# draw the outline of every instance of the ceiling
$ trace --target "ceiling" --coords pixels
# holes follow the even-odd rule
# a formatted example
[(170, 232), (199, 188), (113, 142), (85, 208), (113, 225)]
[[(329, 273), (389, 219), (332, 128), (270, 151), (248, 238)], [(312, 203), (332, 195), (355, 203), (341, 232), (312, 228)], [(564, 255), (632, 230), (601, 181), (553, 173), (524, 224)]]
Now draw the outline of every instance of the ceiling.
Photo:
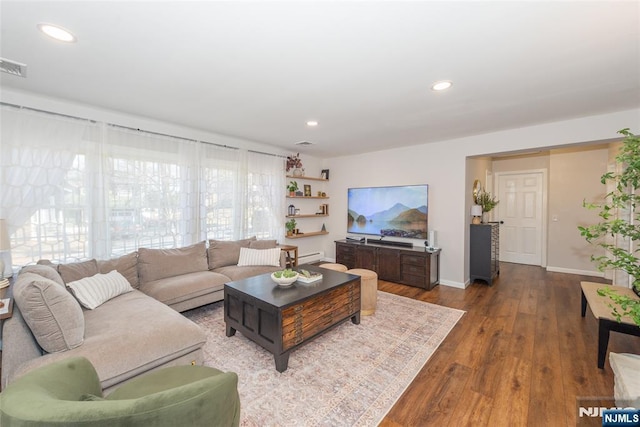
[[(0, 1), (0, 6), (0, 56), (28, 65), (27, 79), (0, 72), (0, 87), (44, 95), (264, 143), (319, 157), (331, 157), (439, 141), (518, 127), (640, 107), (640, 1), (457, 2), (403, 1), (191, 2)], [(79, 40), (71, 45), (53, 41), (38, 31), (36, 25), (42, 22), (58, 24), (72, 31)], [(432, 92), (430, 85), (441, 78), (453, 81), (453, 87), (445, 92)], [(311, 118), (320, 122), (314, 129), (305, 124)], [(295, 146), (299, 141), (310, 141), (311, 146)]]

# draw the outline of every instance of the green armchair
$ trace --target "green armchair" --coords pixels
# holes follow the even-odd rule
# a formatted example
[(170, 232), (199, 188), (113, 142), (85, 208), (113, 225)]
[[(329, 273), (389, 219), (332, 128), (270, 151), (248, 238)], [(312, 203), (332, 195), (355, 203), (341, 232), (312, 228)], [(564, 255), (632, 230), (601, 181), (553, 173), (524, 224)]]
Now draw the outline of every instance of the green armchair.
[(0, 424), (4, 427), (43, 426), (172, 426), (239, 426), (240, 402), (237, 390), (237, 375), (232, 372), (225, 373), (213, 368), (202, 366), (177, 366), (164, 368), (133, 379), (104, 397), (96, 371), (87, 358), (75, 357), (52, 363), (31, 371), (8, 385), (0, 395)]

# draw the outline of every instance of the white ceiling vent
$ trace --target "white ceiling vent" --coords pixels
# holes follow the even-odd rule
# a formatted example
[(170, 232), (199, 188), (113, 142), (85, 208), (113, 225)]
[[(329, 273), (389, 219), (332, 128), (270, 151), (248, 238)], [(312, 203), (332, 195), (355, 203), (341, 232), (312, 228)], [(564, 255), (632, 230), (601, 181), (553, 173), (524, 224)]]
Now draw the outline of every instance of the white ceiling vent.
[(302, 141), (295, 143), (295, 145), (304, 146), (308, 146), (313, 145), (313, 143), (308, 141)]
[(4, 58), (0, 58), (0, 71), (17, 76), (26, 78), (27, 66), (28, 65), (9, 60)]

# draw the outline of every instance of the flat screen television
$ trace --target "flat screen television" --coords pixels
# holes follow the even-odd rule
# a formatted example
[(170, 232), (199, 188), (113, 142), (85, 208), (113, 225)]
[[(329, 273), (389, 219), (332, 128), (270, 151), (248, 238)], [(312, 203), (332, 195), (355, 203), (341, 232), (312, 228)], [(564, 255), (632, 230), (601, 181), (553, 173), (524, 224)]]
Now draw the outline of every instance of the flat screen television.
[(357, 188), (348, 188), (348, 219), (347, 231), (350, 233), (420, 239), (427, 239), (428, 227), (428, 185), (417, 185)]

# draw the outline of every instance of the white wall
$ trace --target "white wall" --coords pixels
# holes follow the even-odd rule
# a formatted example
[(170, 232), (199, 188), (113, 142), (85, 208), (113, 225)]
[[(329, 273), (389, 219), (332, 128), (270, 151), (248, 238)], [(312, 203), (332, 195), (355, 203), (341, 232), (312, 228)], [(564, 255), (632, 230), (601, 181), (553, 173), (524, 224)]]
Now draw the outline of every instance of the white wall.
[(326, 239), (324, 249), (329, 257), (335, 257), (334, 241), (346, 237), (346, 194), (348, 187), (429, 183), (429, 227), (438, 231), (438, 244), (443, 250), (441, 257), (441, 280), (443, 284), (463, 287), (468, 279), (466, 244), (468, 236), (468, 217), (467, 210), (471, 177), (467, 178), (466, 159), (470, 156), (479, 156), (535, 149), (558, 147), (593, 141), (601, 141), (617, 137), (616, 131), (624, 128), (637, 126), (640, 122), (640, 109), (619, 112), (564, 121), (439, 142), (345, 157), (325, 159), (324, 166), (331, 169), (331, 180), (328, 186), (332, 213), (327, 224), (331, 239)]
[(596, 211), (590, 211), (583, 207), (583, 201), (594, 202), (602, 200), (606, 192), (606, 187), (600, 183), (600, 178), (607, 170), (609, 150), (605, 148), (586, 150), (565, 149), (552, 151), (550, 157), (548, 212), (548, 251), (547, 270), (601, 276), (590, 260), (592, 254), (597, 256), (605, 254), (602, 249), (587, 243), (579, 233), (577, 226), (595, 224), (600, 220)]

